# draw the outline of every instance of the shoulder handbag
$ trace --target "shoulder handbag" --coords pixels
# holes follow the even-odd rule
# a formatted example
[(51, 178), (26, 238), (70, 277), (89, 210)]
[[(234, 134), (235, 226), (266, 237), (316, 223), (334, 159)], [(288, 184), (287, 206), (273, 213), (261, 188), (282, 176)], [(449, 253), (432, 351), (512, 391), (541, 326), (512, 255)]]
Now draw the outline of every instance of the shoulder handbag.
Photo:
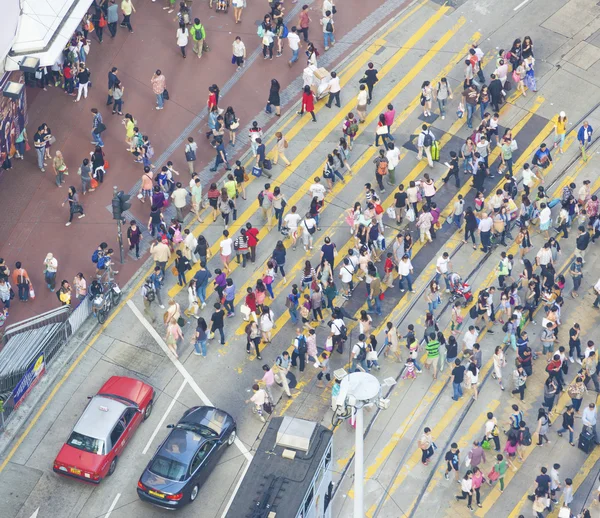
[(98, 122), (97, 126), (94, 128), (94, 132), (95, 134), (99, 134), (105, 131), (106, 129), (106, 127), (104, 123), (102, 122)]

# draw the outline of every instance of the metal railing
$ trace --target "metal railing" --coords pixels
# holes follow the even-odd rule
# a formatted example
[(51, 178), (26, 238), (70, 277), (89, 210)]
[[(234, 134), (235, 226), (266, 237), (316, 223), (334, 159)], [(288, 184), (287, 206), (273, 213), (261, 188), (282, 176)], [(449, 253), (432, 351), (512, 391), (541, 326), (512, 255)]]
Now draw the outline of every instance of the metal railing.
[[(31, 374), (35, 364), (40, 362), (41, 356), (45, 370), (51, 365), (59, 352), (73, 334), (77, 332), (92, 312), (92, 301), (87, 297), (74, 309), (70, 306), (64, 306), (11, 325), (6, 328), (2, 341), (3, 346), (0, 353), (0, 433), (4, 430), (14, 411), (22, 401), (33, 384), (37, 382), (37, 378)], [(20, 394), (17, 401), (15, 395), (15, 389), (25, 387), (26, 391), (25, 395)]]

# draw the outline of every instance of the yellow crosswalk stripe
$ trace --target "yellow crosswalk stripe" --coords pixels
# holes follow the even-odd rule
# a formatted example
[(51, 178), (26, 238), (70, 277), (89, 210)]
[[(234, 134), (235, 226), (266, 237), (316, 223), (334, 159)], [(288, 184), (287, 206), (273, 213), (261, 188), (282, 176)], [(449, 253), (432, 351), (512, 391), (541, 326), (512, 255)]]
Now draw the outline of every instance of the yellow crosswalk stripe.
[[(320, 143), (333, 131), (340, 127), (347, 113), (355, 107), (355, 100), (353, 99), (337, 112), (333, 118), (329, 121), (292, 161), (290, 166), (286, 168), (275, 178), (269, 182), (273, 187), (281, 185), (298, 169)], [(450, 8), (442, 7), (437, 11), (415, 32), (402, 48), (397, 51), (386, 63), (378, 74), (380, 81), (390, 73), (401, 59), (406, 56), (427, 33), (446, 13)], [(403, 78), (394, 88), (394, 96), (404, 89), (447, 43), (451, 38), (466, 22), (466, 18), (460, 18), (455, 26), (444, 34), (433, 46)], [(232, 237), (260, 208), (257, 200), (253, 200), (242, 214), (238, 215), (237, 221), (228, 228)], [(314, 175), (311, 175), (307, 181), (288, 199), (288, 205), (291, 207), (307, 193)], [(387, 103), (380, 102), (368, 115), (365, 123), (359, 131), (360, 135), (367, 125), (375, 121)], [(204, 223), (197, 225), (193, 230), (193, 234), (197, 237), (212, 224), (208, 215)], [(169, 297), (174, 297), (183, 288), (176, 286), (169, 290)], [(212, 256), (216, 256), (219, 251), (219, 244), (217, 240), (211, 247)], [(197, 265), (191, 269), (191, 275), (195, 274), (198, 269)], [(319, 168), (315, 174), (319, 174), (321, 169)], [(236, 267), (234, 262), (232, 269)]]

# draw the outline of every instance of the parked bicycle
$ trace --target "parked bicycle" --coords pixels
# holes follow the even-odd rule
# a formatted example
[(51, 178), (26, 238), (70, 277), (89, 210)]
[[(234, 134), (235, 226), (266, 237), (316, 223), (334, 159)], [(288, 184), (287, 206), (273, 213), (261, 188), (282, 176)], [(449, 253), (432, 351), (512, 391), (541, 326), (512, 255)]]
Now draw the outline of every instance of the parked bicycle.
[(103, 284), (104, 292), (93, 300), (93, 309), (96, 314), (98, 321), (101, 325), (105, 323), (107, 317), (113, 307), (117, 306), (121, 298), (122, 293), (119, 287), (115, 281), (111, 280)]

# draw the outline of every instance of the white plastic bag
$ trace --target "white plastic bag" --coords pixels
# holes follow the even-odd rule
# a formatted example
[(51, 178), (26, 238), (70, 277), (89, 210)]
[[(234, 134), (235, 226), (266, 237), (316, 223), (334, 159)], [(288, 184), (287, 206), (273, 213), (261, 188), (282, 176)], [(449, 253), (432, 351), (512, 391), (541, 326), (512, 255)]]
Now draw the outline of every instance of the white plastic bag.
[(415, 211), (414, 213), (414, 208), (411, 206), (408, 210), (406, 214), (406, 219), (410, 222), (414, 222), (416, 218)]
[(389, 207), (386, 209), (386, 213), (390, 218), (395, 219), (396, 217), (395, 208), (393, 207)]

